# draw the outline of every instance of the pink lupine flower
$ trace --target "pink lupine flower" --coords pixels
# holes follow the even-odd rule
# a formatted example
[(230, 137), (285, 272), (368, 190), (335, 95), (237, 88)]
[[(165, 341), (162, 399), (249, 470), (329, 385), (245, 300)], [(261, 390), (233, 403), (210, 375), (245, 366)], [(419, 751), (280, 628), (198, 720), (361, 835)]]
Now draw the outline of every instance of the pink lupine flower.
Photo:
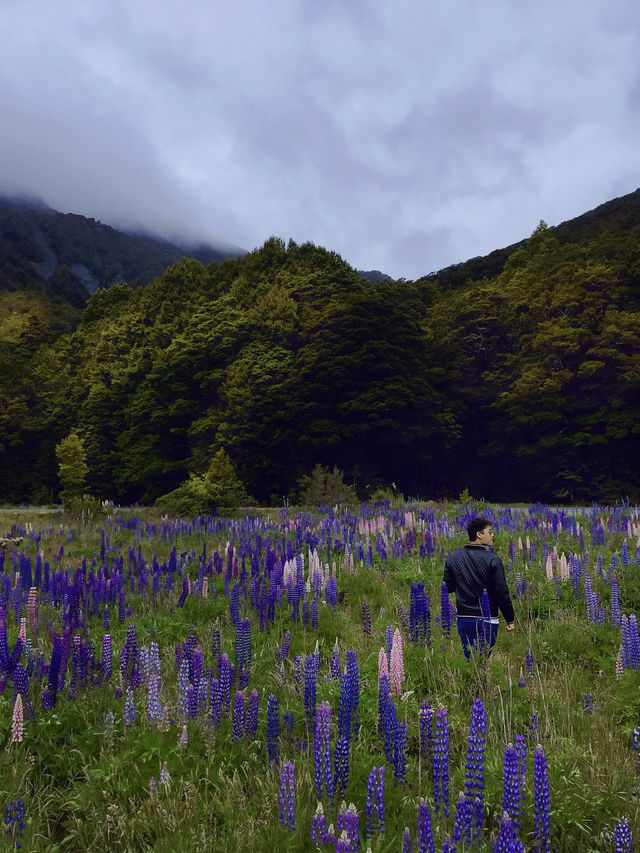
[(181, 734), (178, 740), (178, 746), (186, 746), (188, 743), (188, 734), (186, 725), (183, 725)]
[(25, 645), (27, 638), (26, 629), (26, 618), (22, 617), (20, 620), (19, 636)]
[(202, 597), (204, 598), (208, 598), (208, 578), (204, 576), (202, 583)]
[(379, 678), (385, 675), (389, 678), (389, 670), (387, 656), (384, 647), (381, 647), (379, 652), (378, 663), (378, 674)]
[(37, 591), (36, 587), (31, 587), (29, 591), (27, 605), (28, 624), (31, 629), (36, 629), (37, 613)]
[(403, 653), (402, 638), (399, 629), (396, 629), (394, 633), (390, 658), (390, 685), (392, 695), (399, 697), (402, 693), (402, 684), (405, 678), (403, 660)]
[(24, 716), (22, 699), (21, 694), (18, 693), (14, 704), (12, 722), (10, 743), (22, 742), (23, 738), (23, 716)]

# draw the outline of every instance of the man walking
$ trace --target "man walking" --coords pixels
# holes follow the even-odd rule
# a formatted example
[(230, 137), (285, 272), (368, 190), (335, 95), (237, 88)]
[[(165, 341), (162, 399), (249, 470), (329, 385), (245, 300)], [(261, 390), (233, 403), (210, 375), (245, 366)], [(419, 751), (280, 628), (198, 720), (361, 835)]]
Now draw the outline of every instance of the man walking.
[[(470, 542), (463, 547), (459, 547), (445, 560), (444, 579), (449, 593), (456, 592), (457, 626), (466, 659), (471, 657), (471, 648), (485, 646), (488, 654), (496, 641), (498, 630), (498, 608), (503, 613), (508, 631), (514, 630), (514, 611), (502, 561), (492, 550), (494, 535), (491, 522), (484, 517), (476, 517), (470, 521), (467, 527)], [(483, 590), (488, 591), (488, 613), (483, 612), (481, 601)]]

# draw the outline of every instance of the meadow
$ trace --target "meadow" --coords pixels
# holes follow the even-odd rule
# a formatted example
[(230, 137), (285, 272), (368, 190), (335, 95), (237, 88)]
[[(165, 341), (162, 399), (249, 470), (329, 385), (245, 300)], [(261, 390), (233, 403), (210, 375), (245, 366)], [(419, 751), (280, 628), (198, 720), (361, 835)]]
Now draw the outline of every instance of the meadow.
[[(353, 509), (283, 510), (231, 518), (172, 519), (143, 508), (113, 509), (94, 519), (13, 512), (0, 515), (0, 536), (14, 540), (0, 556), (0, 793), (6, 819), (0, 849), (43, 851), (402, 851), (630, 851), (640, 832), (640, 643), (636, 614), (640, 608), (640, 525), (637, 509), (623, 504), (582, 509), (384, 502)], [(445, 554), (466, 540), (465, 523), (479, 513), (492, 520), (516, 612), (516, 631), (500, 630), (494, 653), (465, 659), (455, 627), (455, 611), (441, 587)]]

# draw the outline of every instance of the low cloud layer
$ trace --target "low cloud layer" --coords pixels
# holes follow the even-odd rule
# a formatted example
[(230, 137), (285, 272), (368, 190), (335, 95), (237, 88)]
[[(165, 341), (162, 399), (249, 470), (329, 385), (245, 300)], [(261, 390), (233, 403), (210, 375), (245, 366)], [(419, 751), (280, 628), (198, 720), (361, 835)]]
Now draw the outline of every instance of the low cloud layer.
[(338, 252), (354, 266), (411, 278), (527, 237), (541, 218), (554, 225), (640, 185), (640, 115), (639, 6), (630, 0), (517, 3), (512, 0), (454, 0), (447, 4), (424, 4), (416, 0), (329, 2), (290, 0), (269, 4), (252, 0), (242, 4), (132, 0), (54, 4), (41, 0), (4, 0), (0, 58), (0, 190), (38, 195), (53, 207), (181, 238), (229, 243), (252, 249), (272, 234), (301, 242), (309, 240)]

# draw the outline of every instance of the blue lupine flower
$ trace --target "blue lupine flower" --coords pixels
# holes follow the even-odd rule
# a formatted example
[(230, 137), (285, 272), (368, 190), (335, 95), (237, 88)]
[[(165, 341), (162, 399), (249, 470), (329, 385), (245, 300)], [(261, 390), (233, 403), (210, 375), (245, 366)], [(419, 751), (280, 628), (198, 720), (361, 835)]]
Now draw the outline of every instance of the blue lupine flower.
[(244, 733), (245, 721), (244, 697), (242, 691), (237, 691), (234, 698), (231, 740), (234, 741), (238, 741), (242, 739)]
[(625, 818), (617, 824), (614, 830), (615, 853), (632, 853), (631, 836), (630, 828), (628, 820)]
[(417, 830), (416, 830), (419, 853), (435, 853), (435, 846), (432, 832), (431, 819), (428, 803), (421, 797), (418, 808), (417, 821)]
[(443, 708), (439, 708), (436, 714), (432, 753), (432, 769), (435, 813), (439, 812), (440, 804), (442, 804), (444, 815), (449, 817), (449, 736), (447, 711)]
[(128, 726), (134, 723), (136, 717), (133, 693), (130, 687), (127, 687), (125, 695), (124, 712), (124, 722), (126, 726)]
[(277, 698), (272, 694), (270, 694), (267, 701), (267, 744), (268, 754), (270, 762), (277, 764), (279, 761), (279, 748), (280, 726), (279, 704)]
[(350, 741), (348, 736), (340, 735), (337, 740), (334, 755), (334, 790), (337, 799), (342, 799), (346, 790), (348, 784), (350, 768)]
[(495, 853), (525, 853), (525, 845), (519, 840), (517, 830), (508, 812), (504, 811), (501, 823), (498, 837), (495, 849)]
[(316, 694), (317, 672), (316, 660), (314, 655), (305, 657), (304, 667), (305, 675), (305, 689), (304, 693), (305, 709), (305, 714), (310, 725), (316, 712)]
[(472, 840), (476, 842), (481, 835), (483, 822), (485, 752), (486, 736), (486, 712), (482, 700), (476, 698), (473, 704), (471, 714), (471, 721), (466, 763), (465, 794), (474, 807)]
[[(432, 731), (433, 711), (428, 700), (423, 699), (419, 711), (419, 729), (420, 755), (424, 758), (430, 757), (432, 753), (433, 729)], [(387, 698), (389, 688), (387, 684)]]
[(333, 799), (334, 791), (334, 781), (332, 771), (331, 742), (331, 709), (329, 703), (325, 701), (319, 705), (316, 714), (314, 748), (314, 768), (315, 784), (318, 800), (322, 800), (324, 795), (329, 799)]
[(247, 712), (245, 720), (245, 733), (253, 737), (255, 737), (257, 729), (258, 717), (259, 695), (257, 689), (253, 688), (250, 695)]
[(473, 829), (473, 812), (472, 801), (461, 791), (457, 799), (454, 829), (451, 839), (455, 849), (456, 845), (461, 844), (471, 837)]
[(549, 783), (547, 772), (547, 760), (540, 744), (534, 751), (534, 831), (537, 842), (538, 849), (546, 853), (550, 852), (550, 806)]
[(381, 738), (385, 736), (386, 726), (386, 716), (387, 704), (390, 700), (390, 687), (389, 678), (386, 674), (379, 677), (378, 710), (378, 732)]
[(280, 823), (288, 828), (292, 833), (295, 829), (295, 768), (293, 763), (289, 762), (284, 762), (281, 772), (279, 803), (279, 811)]
[(443, 581), (441, 585), (441, 610), (440, 619), (442, 632), (447, 636), (450, 636), (451, 630), (451, 615), (449, 594), (446, 583)]
[(396, 721), (394, 729), (393, 756), (394, 780), (394, 786), (398, 784), (405, 784), (406, 770), (406, 724), (400, 721)]

